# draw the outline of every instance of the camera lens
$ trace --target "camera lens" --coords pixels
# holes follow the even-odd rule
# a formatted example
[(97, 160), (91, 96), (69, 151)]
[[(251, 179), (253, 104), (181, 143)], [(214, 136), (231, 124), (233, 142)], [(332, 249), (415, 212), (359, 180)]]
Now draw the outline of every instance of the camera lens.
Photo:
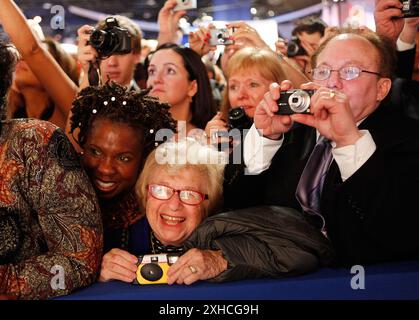
[(102, 30), (96, 30), (91, 34), (90, 41), (91, 45), (96, 48), (97, 47), (101, 47), (105, 41), (106, 39), (106, 32)]
[(290, 109), (295, 113), (302, 113), (306, 111), (309, 108), (310, 104), (310, 94), (303, 90), (297, 90), (292, 94), (291, 94), (288, 101), (289, 103)]
[(236, 128), (241, 130), (245, 129), (249, 129), (252, 125), (253, 123), (251, 119), (247, 116), (243, 108), (241, 107), (236, 107), (229, 110), (228, 118), (230, 128)]
[(163, 274), (163, 271), (160, 266), (154, 263), (150, 263), (143, 265), (141, 269), (141, 276), (145, 279), (149, 281), (156, 281), (162, 278)]

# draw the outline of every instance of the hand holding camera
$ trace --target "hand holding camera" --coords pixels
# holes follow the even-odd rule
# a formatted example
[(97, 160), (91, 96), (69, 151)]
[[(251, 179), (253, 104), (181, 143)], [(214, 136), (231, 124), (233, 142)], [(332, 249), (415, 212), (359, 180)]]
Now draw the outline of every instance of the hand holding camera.
[(304, 55), (307, 55), (307, 53), (305, 49), (304, 49), (298, 36), (292, 36), (290, 40), (288, 41), (287, 50), (287, 55), (288, 57), (292, 57)]
[(135, 279), (136, 275), (137, 268), (136, 264), (138, 261), (137, 257), (124, 250), (118, 248), (114, 248), (106, 253), (105, 254), (102, 259), (100, 274), (98, 281), (102, 282), (106, 282), (112, 280), (118, 280), (130, 283)]
[(112, 17), (105, 18), (106, 27), (102, 29), (94, 29), (90, 36), (89, 43), (92, 47), (96, 49), (99, 59), (104, 59), (114, 54), (126, 54), (130, 53), (132, 49), (132, 45), (131, 36), (129, 32), (126, 28), (120, 27), (116, 18)]
[(278, 115), (277, 113), (279, 109), (278, 102), (281, 96), (280, 92), (293, 89), (290, 81), (286, 80), (279, 85), (278, 83), (272, 83), (269, 88), (269, 92), (267, 92), (257, 106), (255, 111), (253, 120), (256, 128), (264, 136), (270, 139), (275, 140), (280, 139), (285, 132), (289, 131), (292, 126), (292, 118), (288, 115)]
[(210, 38), (208, 42), (210, 46), (223, 45), (229, 45), (234, 44), (234, 39), (233, 41), (232, 36), (230, 33), (229, 29), (225, 28), (222, 28), (218, 29), (211, 29), (209, 30), (210, 34)]
[(312, 90), (317, 90), (311, 97), (310, 110), (310, 114), (304, 113), (296, 113), (290, 116), (296, 122), (316, 128), (321, 135), (336, 143), (337, 148), (353, 144), (359, 139), (361, 135), (356, 124), (356, 116), (361, 116), (358, 114), (355, 116), (350, 106), (349, 99), (344, 93), (333, 88), (321, 87), (312, 83), (301, 85), (305, 91)]
[(91, 33), (94, 28), (88, 25), (84, 25), (78, 29), (77, 34), (78, 32), (78, 46), (77, 59), (80, 63), (85, 73), (87, 73), (89, 69), (89, 63), (95, 61), (98, 55), (96, 51), (89, 43)]
[(242, 47), (249, 46), (268, 49), (270, 50), (270, 48), (262, 38), (256, 29), (251, 26), (243, 21), (233, 22), (227, 24), (226, 26), (231, 32), (234, 36), (235, 45)]

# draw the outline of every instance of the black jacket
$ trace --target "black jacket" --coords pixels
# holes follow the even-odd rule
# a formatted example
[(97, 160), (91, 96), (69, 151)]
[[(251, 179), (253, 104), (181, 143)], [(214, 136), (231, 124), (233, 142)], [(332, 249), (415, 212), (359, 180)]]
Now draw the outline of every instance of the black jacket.
[[(333, 161), (325, 180), (321, 201), (321, 211), (325, 219), (327, 232), (336, 252), (338, 263), (342, 265), (367, 264), (395, 260), (419, 259), (419, 211), (417, 203), (417, 193), (419, 182), (419, 108), (418, 104), (419, 86), (417, 82), (396, 79), (393, 84), (391, 95), (360, 125), (360, 129), (369, 129), (377, 148), (374, 153), (363, 166), (343, 183), (337, 163)], [(291, 207), (301, 210), (295, 198), (296, 187), (306, 162), (315, 143), (315, 129), (302, 126), (292, 132), (272, 160), (270, 168), (258, 176), (246, 176), (242, 174), (236, 174), (225, 187), (225, 197), (230, 208), (239, 207), (252, 199), (252, 205), (278, 205)]]
[(216, 282), (229, 281), (250, 278), (270, 277), (277, 278), (305, 273), (316, 269), (317, 267), (331, 265), (334, 259), (334, 253), (328, 240), (319, 230), (311, 225), (306, 216), (291, 208), (267, 206), (232, 211), (215, 215), (206, 219), (184, 244), (187, 249), (192, 248), (220, 250), (228, 262), (228, 269), (217, 277), (211, 280)]

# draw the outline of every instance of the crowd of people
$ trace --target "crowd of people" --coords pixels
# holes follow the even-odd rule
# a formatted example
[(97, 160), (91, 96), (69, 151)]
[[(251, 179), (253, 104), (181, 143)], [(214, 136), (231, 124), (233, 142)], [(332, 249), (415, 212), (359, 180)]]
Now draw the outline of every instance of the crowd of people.
[[(216, 48), (209, 40), (213, 24), (189, 33), (189, 48), (180, 44), (178, 23), (185, 11), (173, 11), (178, 1), (167, 0), (158, 17), (160, 32), (152, 50), (144, 47), (140, 28), (127, 17), (116, 16), (111, 20), (129, 34), (128, 51), (102, 53), (92, 40), (92, 31), (109, 28), (109, 19), (101, 20), (95, 27), (86, 25), (78, 29), (78, 56), (71, 57), (55, 42), (36, 32), (13, 0), (0, 0), (0, 21), (11, 42), (0, 42), (0, 104), (2, 117), (0, 131), (0, 296), (10, 299), (44, 299), (67, 294), (98, 281), (136, 281), (139, 255), (173, 253), (180, 257), (167, 272), (167, 284), (191, 284), (199, 280), (218, 282), (265, 277), (278, 278), (310, 272), (320, 267), (343, 267), (419, 258), (419, 218), (415, 202), (415, 188), (419, 180), (419, 115), (417, 82), (411, 80), (415, 54), (418, 18), (403, 18), (399, 0), (376, 0), (375, 13), (376, 29), (329, 27), (318, 18), (303, 19), (295, 28), (290, 43), (280, 40), (273, 51), (254, 28), (244, 22), (231, 22), (226, 26), (234, 31), (218, 62), (214, 64), (208, 58)], [(66, 275), (59, 287), (50, 285), (56, 266), (62, 267)], [(231, 129), (240, 129), (240, 143), (232, 143)], [(248, 119), (245, 126), (237, 126), (236, 115)], [(303, 110), (292, 108), (297, 102), (305, 106)], [(223, 94), (215, 96), (215, 88), (221, 89)], [(228, 149), (219, 147), (227, 140)], [(142, 47), (149, 51), (142, 58)]]

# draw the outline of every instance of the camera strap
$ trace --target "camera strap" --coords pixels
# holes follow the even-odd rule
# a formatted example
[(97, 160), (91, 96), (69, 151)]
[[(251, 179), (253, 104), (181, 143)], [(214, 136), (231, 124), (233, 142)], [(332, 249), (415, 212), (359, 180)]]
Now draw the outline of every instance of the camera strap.
[(101, 84), (101, 76), (100, 71), (99, 64), (97, 60), (93, 61), (95, 62), (89, 62), (89, 66), (88, 77), (89, 85), (94, 86), (102, 85)]

